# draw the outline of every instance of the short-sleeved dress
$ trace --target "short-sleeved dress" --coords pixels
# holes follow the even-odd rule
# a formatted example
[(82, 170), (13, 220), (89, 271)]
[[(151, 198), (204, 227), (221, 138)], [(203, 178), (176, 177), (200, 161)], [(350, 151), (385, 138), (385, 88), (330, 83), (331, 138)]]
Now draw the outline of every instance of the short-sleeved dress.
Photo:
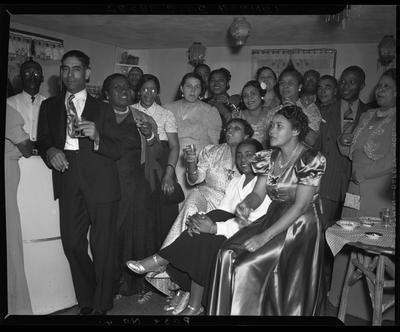
[[(181, 210), (162, 245), (161, 249), (166, 247), (176, 240), (186, 228), (186, 224), (187, 217), (199, 212), (206, 213), (217, 208), (225, 194), (225, 190), (232, 179), (240, 173), (235, 166), (231, 169), (232, 162), (231, 149), (227, 143), (210, 145), (203, 148), (199, 153), (197, 166), (198, 178), (194, 184), (198, 184), (190, 193), (187, 197)], [(173, 295), (172, 289), (178, 288), (170, 279), (168, 274), (165, 272), (153, 277), (152, 272), (145, 277), (150, 283), (162, 292), (169, 296)]]
[[(207, 308), (208, 315), (227, 315), (308, 316), (325, 314), (325, 286), (323, 268), (324, 232), (320, 217), (318, 189), (321, 177), (325, 171), (326, 163), (325, 157), (318, 152), (308, 149), (304, 149), (294, 164), (277, 177), (272, 172), (278, 151), (268, 150), (258, 152), (252, 166), (258, 176), (267, 176), (267, 192), (272, 201), (266, 215), (255, 221), (247, 227), (241, 229), (224, 243), (219, 250), (211, 277), (208, 291), (210, 295)], [(258, 250), (251, 252), (243, 249), (242, 244), (249, 238), (262, 232), (276, 222), (291, 207), (295, 200), (296, 189), (299, 184), (318, 187), (308, 209), (286, 230), (277, 235)]]
[[(176, 167), (176, 176), (186, 196), (187, 197), (193, 187), (188, 184), (186, 180), (186, 162), (183, 156), (183, 149), (190, 144), (197, 144), (197, 154), (205, 146), (210, 144), (210, 137), (219, 139), (222, 126), (222, 122), (219, 114), (216, 108), (199, 100), (193, 103), (185, 102), (183, 98), (179, 100), (163, 106), (169, 110), (171, 110), (175, 117), (176, 123), (178, 130), (178, 136), (180, 147), (180, 152), (178, 161)], [(181, 210), (183, 203), (178, 204)]]

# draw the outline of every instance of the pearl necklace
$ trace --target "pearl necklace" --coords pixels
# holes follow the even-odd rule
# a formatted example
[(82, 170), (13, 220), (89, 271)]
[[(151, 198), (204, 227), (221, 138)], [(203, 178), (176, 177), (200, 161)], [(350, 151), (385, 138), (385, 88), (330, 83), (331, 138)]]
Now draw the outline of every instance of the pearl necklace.
[(114, 109), (114, 112), (117, 114), (123, 115), (128, 113), (130, 110), (128, 106), (126, 110), (127, 111), (120, 112), (122, 111), (118, 111)]
[(394, 114), (395, 112), (395, 110), (396, 106), (392, 108), (385, 111), (381, 111), (380, 107), (377, 112), (377, 116), (379, 117), (383, 117)]
[(278, 163), (280, 168), (284, 168), (288, 165), (295, 154), (299, 146), (299, 141), (296, 147), (293, 151), (290, 157), (284, 165), (281, 164), (282, 158), (282, 151), (280, 157), (280, 158)]

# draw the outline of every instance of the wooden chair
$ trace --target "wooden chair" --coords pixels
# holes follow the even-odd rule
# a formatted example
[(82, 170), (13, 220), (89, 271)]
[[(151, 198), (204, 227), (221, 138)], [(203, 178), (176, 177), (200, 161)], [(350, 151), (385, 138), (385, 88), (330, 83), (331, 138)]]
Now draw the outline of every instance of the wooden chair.
[[(339, 309), (338, 317), (344, 324), (348, 298), (350, 287), (358, 280), (364, 276), (366, 277), (369, 293), (371, 300), (373, 313), (372, 320), (372, 325), (382, 325), (382, 315), (386, 310), (394, 305), (395, 301), (395, 296), (394, 294), (383, 304), (383, 293), (385, 288), (395, 288), (395, 265), (388, 256), (395, 256), (395, 249), (368, 245), (357, 242), (358, 243), (347, 243), (353, 246), (343, 287)], [(390, 279), (385, 281), (385, 271)]]

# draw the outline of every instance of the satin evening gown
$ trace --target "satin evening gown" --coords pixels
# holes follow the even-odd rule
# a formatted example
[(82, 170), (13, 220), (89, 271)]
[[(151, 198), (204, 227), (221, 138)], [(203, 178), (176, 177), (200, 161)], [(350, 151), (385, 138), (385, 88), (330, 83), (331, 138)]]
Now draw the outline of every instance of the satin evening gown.
[[(207, 315), (251, 315), (274, 316), (302, 316), (325, 315), (325, 301), (326, 297), (323, 260), (324, 236), (320, 210), (318, 190), (321, 177), (325, 171), (326, 159), (320, 153), (305, 148), (293, 165), (280, 175), (274, 176), (272, 172), (278, 151), (268, 150), (258, 152), (252, 164), (254, 171), (259, 175), (267, 176), (267, 191), (272, 201), (266, 215), (253, 222), (250, 226), (243, 228), (221, 245), (210, 280), (208, 305)], [(307, 210), (286, 230), (277, 235), (263, 246), (254, 252), (245, 251), (242, 246), (246, 239), (262, 232), (278, 221), (294, 202), (297, 184), (317, 187), (317, 190)]]

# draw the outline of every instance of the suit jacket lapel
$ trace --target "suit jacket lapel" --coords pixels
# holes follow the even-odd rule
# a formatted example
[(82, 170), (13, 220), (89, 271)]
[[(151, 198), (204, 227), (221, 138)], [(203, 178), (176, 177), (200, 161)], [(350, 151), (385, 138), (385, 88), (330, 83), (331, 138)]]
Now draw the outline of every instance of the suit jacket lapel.
[(341, 111), (340, 113), (341, 105), (340, 100), (332, 104), (331, 104), (328, 110), (327, 121), (328, 125), (332, 127), (333, 128), (331, 128), (334, 133), (334, 137), (339, 137), (341, 134)]
[(65, 142), (66, 138), (67, 115), (66, 109), (64, 101), (65, 101), (65, 93), (64, 93), (60, 95), (54, 100), (54, 104), (51, 107), (51, 113), (55, 126), (61, 137), (63, 142)]
[(89, 120), (94, 121), (96, 111), (97, 111), (95, 100), (88, 92), (84, 109), (82, 113), (82, 116)]

